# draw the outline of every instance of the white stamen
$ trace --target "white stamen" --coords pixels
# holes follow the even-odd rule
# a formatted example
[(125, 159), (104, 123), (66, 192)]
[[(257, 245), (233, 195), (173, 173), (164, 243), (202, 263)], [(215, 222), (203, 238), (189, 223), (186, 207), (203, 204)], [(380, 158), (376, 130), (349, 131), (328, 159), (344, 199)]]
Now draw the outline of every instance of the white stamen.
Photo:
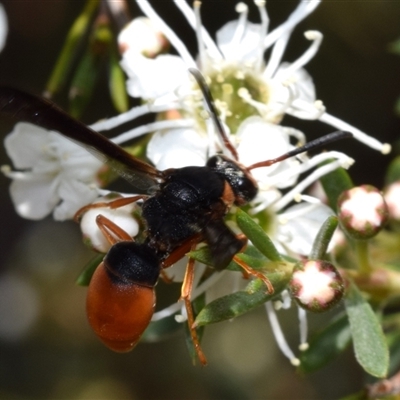
[(234, 34), (231, 41), (231, 46), (234, 47), (239, 45), (244, 35), (246, 29), (247, 21), (248, 9), (247, 5), (241, 2), (236, 5), (235, 11), (239, 13), (238, 24), (237, 26)]
[[(288, 32), (284, 34), (283, 33), (275, 43), (272, 49), (270, 57), (265, 69), (263, 75), (265, 79), (270, 79), (273, 75), (277, 69), (280, 63), (290, 37), (290, 32)], [(269, 37), (270, 35), (266, 36)]]
[(194, 12), (195, 16), (195, 31), (198, 45), (198, 49), (200, 64), (200, 68), (204, 70), (206, 67), (206, 56), (204, 42), (202, 36), (202, 29), (201, 31), (202, 26), (200, 10), (201, 5), (201, 1), (196, 0), (193, 3)]
[(179, 108), (179, 102), (172, 102), (167, 104), (153, 105), (151, 103), (147, 103), (133, 108), (127, 111), (109, 119), (101, 120), (88, 126), (92, 129), (99, 132), (100, 131), (110, 130), (131, 121), (140, 116), (144, 115), (148, 113), (157, 113), (170, 110), (177, 109)]
[(110, 140), (116, 144), (120, 144), (136, 138), (147, 133), (154, 132), (160, 130), (179, 128), (184, 128), (193, 127), (194, 123), (192, 119), (176, 119), (172, 120), (166, 120), (158, 121), (137, 127), (117, 136)]
[(290, 360), (297, 360), (297, 359), (287, 343), (279, 323), (274, 309), (270, 302), (265, 302), (265, 306), (267, 314), (271, 327), (273, 333), (278, 346), (284, 355)]
[(302, 0), (297, 7), (291, 14), (285, 22), (276, 28), (268, 34), (264, 41), (264, 49), (268, 48), (274, 43), (283, 35), (287, 32), (290, 34), (294, 27), (297, 25), (310, 14), (313, 12), (316, 7), (320, 4), (321, 0)]
[(308, 347), (307, 339), (308, 333), (307, 313), (306, 312), (303, 308), (299, 307), (298, 308), (299, 327), (300, 335), (300, 344), (299, 349), (303, 351), (307, 349)]
[(303, 67), (314, 57), (318, 50), (322, 42), (323, 36), (320, 32), (316, 31), (305, 31), (304, 35), (307, 39), (313, 41), (309, 47), (297, 60), (290, 64), (290, 65), (284, 72), (281, 79), (283, 80), (288, 79), (298, 70)]
[(290, 37), (293, 30), (296, 25), (314, 11), (314, 10), (319, 4), (321, 0), (302, 0), (296, 9), (292, 13), (285, 22), (268, 34), (264, 41), (264, 51), (273, 44), (274, 44), (268, 64), (263, 74), (266, 78), (270, 78), (275, 72), (280, 63)]
[(264, 0), (254, 0), (255, 3), (258, 8), (260, 15), (261, 22), (260, 29), (260, 34), (259, 41), (260, 39), (259, 48), (259, 56), (256, 67), (259, 70), (263, 64), (264, 58), (264, 45), (263, 47), (264, 40), (267, 34), (269, 26), (269, 19), (265, 5), (266, 1)]
[(376, 139), (370, 136), (342, 120), (327, 113), (325, 113), (318, 119), (321, 121), (341, 130), (349, 131), (353, 134), (356, 139), (370, 147), (374, 149), (382, 152), (382, 154), (386, 154), (390, 153), (391, 149), (390, 144), (386, 143), (382, 143)]
[(288, 204), (292, 201), (295, 194), (303, 192), (303, 190), (323, 176), (331, 172), (340, 167), (347, 168), (349, 162), (354, 161), (350, 158), (345, 162), (342, 160), (337, 160), (333, 162), (326, 165), (320, 167), (308, 176), (291, 190), (287, 193), (279, 200), (273, 206), (276, 212), (282, 209)]
[(281, 297), (283, 302), (282, 307), (284, 309), (288, 309), (292, 306), (291, 305), (292, 300), (289, 294), (288, 290), (284, 290), (283, 292), (282, 290)]
[(288, 127), (284, 127), (284, 131), (290, 136), (298, 140), (297, 146), (301, 146), (305, 144), (306, 138), (305, 134), (301, 131), (294, 128)]
[[(192, 300), (194, 299), (206, 291), (210, 287), (214, 285), (225, 273), (227, 271), (222, 271), (213, 274), (195, 289), (193, 291), (191, 296)], [(152, 318), (152, 321), (157, 321), (170, 316), (174, 314), (179, 311), (182, 307), (181, 303), (177, 302), (178, 303), (174, 303), (168, 307), (155, 313)]]
[(187, 320), (187, 316), (185, 316), (181, 314), (176, 314), (174, 318), (176, 322), (181, 323), (186, 322)]
[(318, 100), (313, 103), (304, 100), (299, 98), (295, 98), (291, 104), (291, 107), (286, 110), (286, 113), (294, 116), (301, 119), (309, 119), (313, 120), (321, 118), (325, 112), (325, 108), (322, 101)]
[[(204, 26), (200, 25), (201, 35), (202, 40), (206, 46), (208, 54), (213, 58), (218, 59), (223, 59), (220, 51), (216, 44)], [(192, 28), (197, 31), (196, 21), (196, 17), (194, 12), (192, 8), (188, 4), (185, 0), (175, 0), (174, 3), (179, 9), (185, 17)]]
[(290, 168), (288, 168), (281, 172), (268, 178), (268, 183), (272, 186), (276, 186), (280, 182), (284, 182), (291, 179), (293, 177), (295, 177), (324, 162), (333, 158), (341, 161), (343, 165), (346, 165), (353, 160), (345, 154), (340, 152), (334, 151), (328, 151), (330, 152), (321, 153), (316, 155), (300, 164), (294, 165)]
[(153, 21), (156, 26), (157, 24), (160, 30), (169, 41), (172, 45), (177, 51), (187, 65), (188, 68), (196, 68), (196, 64), (195, 61), (188, 50), (184, 44), (176, 34), (162, 19), (155, 11), (152, 7), (147, 0), (137, 0), (136, 2), (145, 15)]

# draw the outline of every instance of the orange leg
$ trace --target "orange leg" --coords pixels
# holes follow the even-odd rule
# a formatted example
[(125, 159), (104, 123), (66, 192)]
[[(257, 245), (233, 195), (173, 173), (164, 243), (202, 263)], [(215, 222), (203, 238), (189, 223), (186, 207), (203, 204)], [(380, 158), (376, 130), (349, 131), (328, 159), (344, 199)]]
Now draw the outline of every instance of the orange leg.
[(89, 204), (81, 208), (75, 213), (74, 217), (74, 221), (79, 223), (80, 219), (84, 213), (91, 209), (107, 207), (113, 209), (119, 208), (124, 206), (135, 202), (139, 200), (146, 199), (149, 197), (145, 195), (139, 195), (137, 196), (125, 197), (121, 197), (114, 200), (94, 203)]
[(133, 241), (132, 237), (121, 228), (113, 222), (107, 218), (100, 214), (96, 218), (96, 222), (100, 230), (107, 240), (112, 245), (121, 241)]
[(193, 327), (194, 323), (194, 315), (192, 305), (190, 299), (193, 285), (194, 273), (194, 269), (195, 259), (189, 258), (184, 279), (181, 290), (181, 297), (180, 299), (184, 301), (188, 319), (188, 324), (191, 336), (195, 349), (197, 355), (200, 362), (203, 366), (207, 365), (207, 360), (202, 350), (198, 336), (195, 328)]
[(244, 271), (247, 274), (255, 277), (260, 279), (264, 282), (270, 295), (274, 293), (274, 289), (270, 281), (265, 275), (260, 272), (255, 270), (249, 266), (243, 261), (241, 260), (236, 256), (234, 256), (233, 259)]

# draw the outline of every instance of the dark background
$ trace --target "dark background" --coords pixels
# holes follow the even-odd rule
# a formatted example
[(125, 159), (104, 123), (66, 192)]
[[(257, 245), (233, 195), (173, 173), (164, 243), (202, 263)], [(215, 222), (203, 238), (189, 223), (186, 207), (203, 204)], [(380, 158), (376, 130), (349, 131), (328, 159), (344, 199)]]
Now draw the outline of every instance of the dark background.
[[(307, 377), (298, 377), (289, 363), (277, 350), (262, 308), (234, 321), (212, 326), (206, 332), (203, 345), (210, 364), (207, 368), (193, 367), (186, 352), (183, 333), (158, 344), (141, 344), (129, 355), (118, 355), (102, 347), (88, 327), (84, 311), (85, 289), (75, 286), (74, 281), (84, 263), (92, 256), (81, 243), (78, 229), (72, 222), (58, 223), (49, 218), (38, 223), (21, 220), (15, 213), (8, 194), (8, 180), (0, 175), (1, 201), (0, 262), (0, 398), (9, 399), (121, 399), (125, 398), (150, 399), (305, 399), (336, 398), (357, 390), (364, 382), (364, 377), (353, 359), (351, 350), (324, 370)], [(318, 97), (324, 101), (328, 111), (385, 142), (394, 143), (397, 139), (400, 123), (394, 112), (394, 104), (400, 92), (399, 78), (400, 58), (388, 52), (388, 44), (400, 36), (400, 1), (325, 1), (295, 31), (284, 60), (295, 60), (309, 45), (301, 33), (312, 28), (323, 32), (324, 40), (318, 54), (306, 67), (314, 79)], [(0, 83), (21, 88), (39, 94), (43, 91), (67, 32), (84, 5), (79, 1), (23, 1), (2, 1), (9, 18), (9, 32), (6, 47), (0, 56)], [(394, 156), (383, 156), (359, 143), (347, 142), (336, 146), (357, 160), (351, 172), (356, 183), (372, 183), (381, 188), (386, 165)], [(225, 22), (236, 17), (234, 9), (236, 3), (230, 0), (204, 0), (202, 12), (204, 24), (212, 34)], [(152, 2), (195, 53), (195, 37), (169, 1)], [(108, 100), (105, 73), (96, 90), (95, 99), (82, 117), (88, 123), (114, 113)], [(268, 9), (272, 28), (282, 22), (297, 5), (296, 1), (268, 0)], [(284, 124), (301, 129), (311, 138), (333, 130), (324, 124), (286, 118)], [(293, 310), (283, 317), (283, 328), (294, 347), (298, 342), (297, 313)], [(10, 121), (0, 121), (0, 134), (4, 136), (12, 127)], [(314, 316), (310, 324), (315, 330), (322, 322), (325, 316)], [(249, 2), (251, 21), (259, 22), (255, 6)], [(4, 151), (0, 148), (1, 164), (9, 163)], [(61, 93), (56, 101), (65, 106), (66, 94)]]

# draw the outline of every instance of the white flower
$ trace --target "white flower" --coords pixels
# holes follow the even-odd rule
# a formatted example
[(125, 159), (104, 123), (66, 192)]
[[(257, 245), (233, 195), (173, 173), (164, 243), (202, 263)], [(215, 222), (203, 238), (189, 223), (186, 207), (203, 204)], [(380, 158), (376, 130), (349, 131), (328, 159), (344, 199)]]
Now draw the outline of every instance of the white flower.
[[(135, 97), (139, 97), (150, 102), (154, 105), (180, 109), (183, 115), (194, 119), (198, 125), (196, 129), (199, 135), (205, 135), (204, 124), (201, 116), (202, 102), (198, 95), (196, 87), (188, 76), (187, 69), (193, 67), (199, 68), (206, 77), (222, 119), (232, 133), (236, 133), (241, 123), (251, 116), (258, 115), (269, 123), (279, 123), (285, 113), (303, 119), (318, 119), (336, 128), (352, 132), (357, 139), (385, 153), (390, 152), (390, 145), (383, 144), (341, 120), (326, 113), (323, 103), (317, 99), (312, 79), (303, 68), (316, 54), (323, 38), (322, 33), (315, 31), (305, 31), (305, 38), (312, 42), (308, 49), (296, 60), (290, 63), (281, 61), (294, 27), (319, 5), (320, 0), (301, 1), (285, 22), (268, 33), (269, 20), (264, 1), (256, 1), (262, 23), (257, 24), (247, 21), (247, 6), (240, 2), (237, 7), (238, 19), (227, 23), (217, 33), (215, 42), (202, 25), (200, 14), (200, 2), (194, 2), (194, 11), (190, 8), (185, 0), (178, 0), (173, 2), (182, 13), (194, 30), (198, 44), (198, 58), (194, 60), (183, 42), (175, 33), (157, 14), (147, 0), (141, 0), (136, 3), (157, 28), (170, 42), (179, 55), (160, 55), (152, 59), (146, 57), (135, 46), (131, 46), (124, 52), (121, 64), (128, 76), (127, 85), (128, 92)], [(264, 53), (271, 48), (271, 56), (266, 64), (264, 60)]]
[(43, 129), (28, 123), (18, 123), (10, 134), (5, 138), (5, 148), (15, 167), (18, 171), (11, 171), (9, 167), (3, 166), (2, 171), (13, 180), (10, 187), (11, 196), (17, 211), (22, 216), (29, 219), (41, 219), (53, 212), (54, 218), (59, 221), (72, 218), (78, 209), (94, 200), (98, 195), (98, 188), (96, 184), (96, 174), (102, 164), (84, 149), (54, 132)]
[(3, 6), (0, 3), (0, 52), (2, 51), (5, 45), (7, 35), (8, 31), (8, 23), (6, 14)]

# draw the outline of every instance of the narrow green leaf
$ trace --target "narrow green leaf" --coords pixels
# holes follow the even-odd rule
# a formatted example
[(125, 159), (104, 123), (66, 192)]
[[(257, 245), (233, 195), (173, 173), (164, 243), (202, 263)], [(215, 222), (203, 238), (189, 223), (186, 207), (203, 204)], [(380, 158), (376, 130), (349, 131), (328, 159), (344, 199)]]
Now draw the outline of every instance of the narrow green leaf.
[[(256, 270), (270, 271), (274, 271), (278, 268), (287, 269), (287, 265), (291, 264), (289, 265), (292, 270), (292, 264), (288, 262), (272, 262), (263, 256), (256, 248), (252, 246), (248, 246), (243, 253), (240, 253), (237, 255), (239, 259), (243, 260), (247, 265)], [(187, 255), (192, 258), (206, 265), (214, 267), (214, 262), (210, 252), (208, 246), (203, 246), (203, 247), (189, 252)], [(238, 271), (242, 272), (244, 270), (236, 262), (232, 261), (227, 267), (226, 269), (232, 271)]]
[(312, 260), (316, 260), (323, 259), (327, 251), (329, 244), (336, 229), (338, 224), (338, 218), (335, 216), (329, 216), (323, 224), (320, 229), (314, 241), (312, 249), (309, 258)]
[(319, 179), (326, 194), (328, 198), (329, 204), (332, 209), (336, 211), (337, 207), (337, 200), (341, 193), (346, 190), (350, 189), (354, 186), (350, 177), (346, 170), (342, 168), (339, 168)]
[(238, 210), (236, 216), (238, 226), (246, 236), (259, 251), (272, 261), (282, 261), (282, 257), (277, 250), (268, 236), (260, 226), (245, 212), (239, 209)]
[(78, 66), (75, 74), (73, 78), (69, 95), (69, 111), (72, 116), (78, 119), (90, 100), (95, 83), (98, 77), (98, 61), (94, 55), (89, 50), (83, 57)]
[(208, 304), (203, 308), (197, 317), (195, 322), (197, 326), (201, 326), (228, 320), (239, 316), (270, 300), (284, 289), (290, 278), (289, 274), (282, 272), (276, 272), (267, 275), (275, 289), (275, 293), (271, 294), (267, 292), (265, 284), (259, 279), (255, 279), (248, 284), (245, 290), (236, 292), (219, 298)]
[(75, 282), (77, 285), (82, 286), (88, 286), (93, 275), (95, 271), (104, 258), (104, 254), (98, 254), (91, 260), (87, 263), (78, 277)]
[(88, 0), (84, 9), (72, 26), (68, 34), (58, 59), (51, 75), (47, 83), (46, 88), (47, 96), (51, 97), (60, 90), (68, 76), (68, 73), (74, 60), (80, 44), (89, 28), (89, 24), (99, 3), (99, 0)]
[(386, 172), (385, 181), (387, 185), (395, 182), (399, 180), (400, 180), (400, 156), (398, 156), (392, 160)]
[(90, 38), (90, 42), (83, 57), (78, 66), (73, 78), (69, 94), (70, 100), (70, 112), (75, 118), (79, 117), (92, 96), (94, 86), (99, 74), (101, 64), (104, 59), (109, 53), (112, 37), (112, 33), (107, 22), (100, 22), (94, 26), (93, 31)]
[(350, 283), (345, 301), (346, 309), (349, 319), (352, 336), (356, 359), (366, 372), (373, 376), (382, 378), (387, 375), (389, 364), (389, 353), (387, 343), (378, 319), (368, 302), (364, 299), (358, 288), (352, 283)]
[(301, 353), (300, 358), (301, 363), (298, 369), (299, 372), (306, 373), (314, 372), (330, 362), (348, 347), (351, 341), (351, 333), (347, 315), (342, 315), (342, 316), (333, 320), (328, 326), (313, 337), (309, 344), (309, 348), (305, 351)]
[(112, 101), (114, 106), (117, 111), (121, 113), (127, 111), (129, 107), (128, 95), (126, 91), (126, 78), (122, 69), (119, 63), (119, 59), (113, 50), (110, 55), (109, 64), (109, 88)]

